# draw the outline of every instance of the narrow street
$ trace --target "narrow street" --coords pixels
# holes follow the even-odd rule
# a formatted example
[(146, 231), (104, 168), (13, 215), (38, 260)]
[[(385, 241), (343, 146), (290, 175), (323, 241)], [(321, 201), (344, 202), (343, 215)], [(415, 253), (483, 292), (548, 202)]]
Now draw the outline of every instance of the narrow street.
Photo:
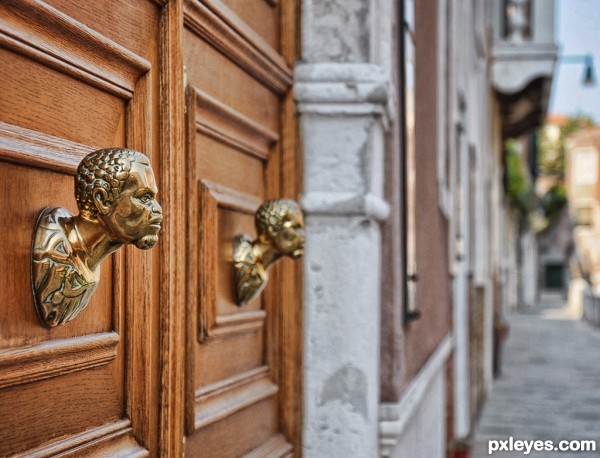
[[(504, 347), (502, 374), (496, 381), (483, 409), (477, 430), (471, 456), (475, 458), (488, 456), (488, 439), (506, 440), (511, 436), (516, 440), (553, 440), (555, 444), (562, 440), (588, 439), (595, 440), (600, 448), (600, 331), (579, 320), (577, 310), (568, 310), (562, 297), (546, 295), (534, 311), (515, 313), (509, 317), (510, 327), (509, 337)], [(563, 452), (531, 451), (528, 456), (551, 457), (600, 457), (600, 452)], [(509, 457), (526, 456), (524, 452), (497, 451), (490, 456)]]

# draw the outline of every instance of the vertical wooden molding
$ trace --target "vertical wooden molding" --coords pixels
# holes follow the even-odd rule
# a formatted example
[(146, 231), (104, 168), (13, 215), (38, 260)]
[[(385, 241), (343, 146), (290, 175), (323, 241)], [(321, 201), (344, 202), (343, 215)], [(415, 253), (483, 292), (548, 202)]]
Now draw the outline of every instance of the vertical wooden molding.
[(197, 272), (200, 278), (198, 282), (198, 296), (194, 301), (198, 309), (198, 327), (197, 334), (201, 343), (207, 339), (211, 328), (214, 324), (216, 317), (215, 305), (217, 296), (215, 280), (218, 273), (218, 254), (216, 248), (218, 244), (218, 203), (211, 193), (209, 188), (202, 181), (199, 185), (199, 215), (203, 215), (198, 234), (198, 262), (198, 266), (203, 266), (203, 271)]
[[(286, 306), (285, 302), (290, 298), (284, 298), (281, 282), (281, 271), (286, 269), (288, 264), (285, 260), (269, 270), (269, 287), (262, 291), (264, 309), (268, 315), (265, 323), (266, 339), (265, 355), (267, 364), (271, 371), (271, 376), (280, 389), (277, 406), (278, 412), (277, 416), (280, 428), (287, 435), (285, 428), (286, 420), (283, 418), (286, 414), (287, 391), (285, 386), (286, 369), (282, 364), (281, 356), (284, 350), (280, 346), (281, 320), (281, 311)], [(282, 152), (281, 140), (274, 147), (265, 166), (266, 185), (265, 194), (267, 199), (286, 197), (282, 195), (282, 179), (280, 167)]]
[(186, 344), (185, 371), (185, 430), (188, 435), (194, 433), (195, 427), (195, 360), (194, 355), (198, 325), (197, 304), (199, 293), (199, 279), (196, 273), (199, 263), (198, 235), (199, 231), (199, 183), (197, 178), (195, 157), (196, 133), (196, 100), (195, 93), (189, 85), (186, 89), (186, 136), (185, 141), (187, 188), (186, 192), (188, 200), (187, 217), (187, 241), (186, 280), (187, 285), (186, 294), (186, 318), (185, 322)]
[[(126, 306), (124, 292), (126, 275), (124, 269), (124, 255), (122, 250), (117, 251), (119, 252), (114, 253), (112, 262), (113, 266), (113, 299), (114, 303), (113, 312), (113, 329), (117, 334), (122, 335), (124, 327), (125, 308)], [(123, 351), (123, 343), (121, 349), (118, 351)]]
[[(152, 260), (156, 253), (144, 252), (132, 246), (128, 246), (124, 249), (125, 267), (129, 281), (125, 282), (125, 320), (127, 332), (125, 349), (127, 357), (125, 366), (127, 399), (126, 406), (127, 414), (131, 421), (134, 436), (139, 443), (151, 451), (156, 449), (156, 395), (153, 391), (154, 366), (156, 357), (152, 352), (153, 345), (152, 336), (156, 321), (153, 315), (153, 305), (156, 301), (154, 285), (158, 283), (154, 278)], [(126, 143), (128, 147), (144, 152), (152, 161), (154, 149), (152, 147), (152, 70), (139, 79), (136, 84), (133, 97), (127, 107)], [(160, 243), (164, 244), (164, 234)], [(154, 161), (154, 169), (158, 170)]]
[(182, 0), (172, 0), (163, 8), (160, 26), (160, 47), (159, 51), (160, 67), (160, 167), (161, 199), (165, 216), (161, 245), (159, 318), (160, 332), (159, 391), (159, 456), (183, 456), (185, 392), (186, 296), (186, 198), (186, 165), (185, 132), (186, 127), (183, 55), (183, 11)]
[[(280, 415), (281, 429), (293, 446), (293, 456), (299, 458), (302, 454), (302, 408), (303, 404), (302, 337), (303, 310), (302, 283), (303, 262), (288, 262), (281, 270), (281, 289), (277, 303), (285, 305), (275, 315), (279, 321), (280, 333), (277, 344), (279, 348), (279, 364), (281, 368), (280, 389)], [(281, 195), (298, 199), (301, 193), (302, 175), (302, 154), (292, 89), (283, 96), (282, 118), (280, 175), (281, 187)], [(300, 1), (280, 2), (281, 14), (281, 52), (288, 66), (293, 69), (298, 53), (299, 39)]]

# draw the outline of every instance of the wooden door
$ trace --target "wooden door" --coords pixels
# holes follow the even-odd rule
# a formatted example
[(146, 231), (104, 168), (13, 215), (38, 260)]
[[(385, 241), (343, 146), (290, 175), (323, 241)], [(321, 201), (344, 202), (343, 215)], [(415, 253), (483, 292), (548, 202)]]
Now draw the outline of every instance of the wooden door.
[[(164, 431), (177, 431), (177, 414), (172, 412), (170, 398), (175, 389), (176, 365), (161, 355), (176, 353), (177, 339), (168, 340), (177, 321), (172, 315), (177, 299), (168, 300), (179, 287), (172, 279), (178, 272), (167, 264), (184, 251), (175, 245), (174, 228), (185, 234), (185, 224), (178, 223), (177, 179), (166, 180), (172, 173), (178, 174), (177, 134), (169, 132), (177, 113), (177, 91), (183, 125), (183, 92), (181, 75), (177, 82), (177, 49), (165, 46), (176, 34), (177, 2), (102, 0), (81, 2), (77, 0), (3, 0), (0, 4), (0, 204), (3, 211), (4, 254), (0, 262), (0, 456), (156, 456), (178, 451), (183, 429), (173, 441)], [(44, 206), (63, 206), (76, 214), (73, 177), (80, 159), (91, 150), (112, 146), (141, 150), (150, 158), (158, 179), (166, 222), (159, 247), (145, 253), (129, 245), (102, 263), (100, 283), (88, 307), (69, 323), (51, 329), (41, 325), (36, 315), (30, 283), (31, 238), (36, 216)], [(183, 127), (179, 142), (183, 144)]]
[(188, 160), (189, 210), (188, 343), (186, 391), (186, 455), (197, 457), (276, 456), (299, 456), (300, 368), (300, 349), (299, 264), (286, 259), (273, 269), (269, 285), (259, 298), (244, 306), (235, 304), (232, 263), (232, 241), (239, 233), (255, 236), (254, 213), (264, 199), (280, 197), (297, 198), (300, 167), (296, 155), (293, 103), (291, 92), (295, 26), (295, 2), (271, 0), (189, 0), (184, 3), (184, 60), (187, 71)]
[[(233, 303), (231, 241), (239, 233), (255, 234), (252, 215), (262, 200), (274, 197), (298, 197), (300, 179), (291, 88), (297, 2), (270, 0), (89, 0), (5, 0), (0, 5), (0, 207), (4, 210), (3, 231), (7, 240), (0, 270), (0, 456), (244, 456), (299, 456), (301, 402), (300, 347), (300, 264), (286, 259), (272, 269), (270, 283), (259, 299), (241, 308)], [(49, 330), (37, 320), (30, 283), (31, 236), (37, 214), (46, 206), (63, 206), (76, 214), (73, 179), (78, 162), (88, 152), (108, 146), (138, 149), (149, 157), (155, 172), (164, 219), (158, 246), (147, 252), (128, 245), (102, 263), (100, 284), (87, 308), (69, 323)]]

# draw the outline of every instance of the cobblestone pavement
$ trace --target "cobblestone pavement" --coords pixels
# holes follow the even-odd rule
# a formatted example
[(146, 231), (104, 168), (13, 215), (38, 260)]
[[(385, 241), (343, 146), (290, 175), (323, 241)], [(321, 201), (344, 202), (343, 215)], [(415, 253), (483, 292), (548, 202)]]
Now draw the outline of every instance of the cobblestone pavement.
[(597, 452), (562, 452), (532, 451), (527, 456), (522, 452), (495, 452), (491, 456), (499, 458), (528, 456), (548, 458), (583, 457), (600, 457), (600, 331), (579, 320), (580, 311), (567, 308), (562, 297), (545, 295), (538, 307), (526, 313), (515, 313), (509, 317), (510, 329), (503, 351), (502, 376), (496, 380), (482, 411), (471, 452), (471, 458), (488, 457), (488, 439), (506, 440), (511, 436), (516, 440), (554, 440), (555, 444), (562, 440), (587, 439), (597, 441)]

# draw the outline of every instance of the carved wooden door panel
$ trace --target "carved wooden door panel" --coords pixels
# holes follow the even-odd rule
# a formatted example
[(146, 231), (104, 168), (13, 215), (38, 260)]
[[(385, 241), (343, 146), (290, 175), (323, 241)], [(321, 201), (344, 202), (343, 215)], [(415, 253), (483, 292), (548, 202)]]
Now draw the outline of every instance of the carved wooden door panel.
[[(159, 47), (161, 6), (157, 2), (106, 0), (83, 2), (75, 0), (3, 0), (0, 5), (0, 205), (3, 211), (4, 252), (0, 265), (0, 456), (147, 456), (158, 451), (159, 434), (158, 347), (159, 250), (144, 252), (128, 246), (103, 263), (99, 285), (87, 308), (66, 325), (46, 329), (37, 318), (30, 283), (31, 237), (37, 214), (46, 206), (63, 206), (76, 214), (73, 177), (83, 155), (105, 146), (129, 147), (145, 152), (157, 170), (165, 153), (158, 148)], [(161, 170), (158, 186), (165, 180)]]
[(272, 0), (190, 0), (184, 2), (184, 61), (187, 71), (188, 95), (187, 116), (189, 209), (188, 342), (186, 390), (186, 453), (193, 457), (282, 456), (299, 456), (300, 350), (299, 266), (288, 260), (273, 268), (269, 284), (261, 296), (242, 307), (235, 303), (232, 264), (233, 239), (240, 233), (255, 237), (254, 213), (264, 199), (283, 197), (297, 198), (299, 176), (295, 140), (295, 125), (291, 92), (296, 2)]
[[(301, 264), (285, 260), (270, 271), (270, 283), (259, 298), (242, 307), (233, 303), (232, 238), (243, 233), (255, 236), (253, 213), (265, 198), (298, 197), (300, 179), (293, 98), (291, 90), (298, 2), (271, 0), (44, 0), (5, 0), (0, 2), (0, 197), (6, 241), (0, 270), (0, 456), (182, 456), (299, 456), (301, 399), (300, 286)], [(46, 329), (36, 317), (30, 281), (32, 230), (41, 208), (60, 205), (77, 214), (73, 180), (78, 162), (88, 153), (101, 147), (128, 147), (146, 153), (155, 171), (164, 220), (157, 248), (145, 252), (128, 245), (103, 262), (99, 284), (88, 306), (72, 322)]]

